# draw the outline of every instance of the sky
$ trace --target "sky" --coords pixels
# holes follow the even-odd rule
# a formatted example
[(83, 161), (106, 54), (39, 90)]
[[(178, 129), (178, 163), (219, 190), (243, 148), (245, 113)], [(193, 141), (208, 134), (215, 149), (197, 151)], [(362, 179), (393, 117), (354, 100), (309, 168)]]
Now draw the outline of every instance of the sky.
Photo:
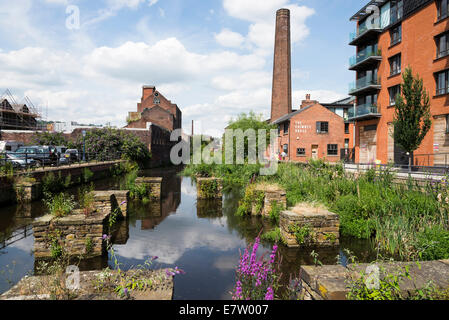
[(368, 1), (352, 0), (100, 0), (0, 0), (0, 94), (9, 89), (19, 103), (26, 95), (41, 110), (44, 120), (64, 121), (125, 126), (128, 112), (135, 111), (142, 94), (142, 85), (154, 85), (165, 97), (178, 105), (183, 113), (183, 130), (190, 134), (192, 119), (197, 133), (220, 136), (228, 122), (242, 112), (254, 111), (268, 119), (270, 114), (275, 22), (276, 9), (284, 8), (291, 9), (293, 108), (297, 108), (307, 93), (320, 102), (331, 102), (347, 96), (348, 86), (355, 76), (348, 68), (349, 57), (355, 54), (355, 48), (348, 45), (350, 32), (354, 32), (355, 24), (348, 19)]

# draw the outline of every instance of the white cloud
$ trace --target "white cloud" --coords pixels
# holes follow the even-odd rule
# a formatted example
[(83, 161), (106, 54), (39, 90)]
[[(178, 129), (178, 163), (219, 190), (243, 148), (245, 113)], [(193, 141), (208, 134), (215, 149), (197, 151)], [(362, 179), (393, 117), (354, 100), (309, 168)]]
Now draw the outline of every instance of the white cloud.
[[(291, 24), (291, 39), (292, 43), (300, 43), (309, 35), (310, 31), (306, 25), (306, 20), (315, 13), (314, 9), (304, 6), (299, 6), (296, 4), (290, 4), (290, 0), (268, 0), (264, 1), (252, 0), (243, 1), (237, 0), (223, 0), (223, 5), (225, 9), (230, 16), (251, 22), (247, 37), (249, 41), (261, 49), (272, 48), (274, 43), (276, 11), (281, 8), (286, 8), (290, 10), (291, 16), (290, 22)], [(266, 55), (271, 51), (264, 50), (259, 52)]]
[(225, 28), (220, 33), (215, 35), (215, 38), (217, 42), (221, 45), (225, 47), (231, 47), (236, 48), (240, 47), (245, 40), (245, 39), (241, 34), (237, 33)]

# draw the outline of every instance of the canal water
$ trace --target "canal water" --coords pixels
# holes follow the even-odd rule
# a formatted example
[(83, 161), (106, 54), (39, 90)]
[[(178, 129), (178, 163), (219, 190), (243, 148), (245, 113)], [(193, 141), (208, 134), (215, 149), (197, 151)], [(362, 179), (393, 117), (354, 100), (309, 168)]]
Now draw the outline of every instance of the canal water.
[[(160, 203), (143, 204), (139, 202), (129, 203), (129, 218), (118, 226), (113, 237), (114, 247), (121, 269), (127, 269), (143, 264), (148, 259), (154, 256), (159, 257), (153, 264), (153, 268), (179, 267), (187, 273), (175, 277), (174, 299), (208, 300), (213, 299), (230, 299), (235, 280), (235, 268), (239, 261), (240, 254), (255, 239), (262, 229), (268, 230), (273, 227), (270, 222), (259, 218), (241, 218), (234, 216), (238, 206), (239, 192), (231, 192), (225, 195), (223, 201), (196, 201), (196, 185), (190, 178), (180, 177), (177, 170), (165, 169), (144, 172), (148, 176), (163, 176), (162, 199)], [(27, 274), (32, 274), (35, 267), (33, 252), (34, 240), (31, 228), (32, 219), (44, 215), (45, 209), (40, 201), (24, 207), (13, 206), (0, 209), (0, 293), (7, 290)], [(375, 253), (369, 241), (358, 241), (343, 238), (339, 247), (331, 249), (314, 249), (323, 264), (337, 264), (337, 255), (342, 263), (347, 262), (343, 249), (350, 249), (361, 262), (369, 262), (375, 258)], [(282, 272), (286, 280), (290, 274), (297, 274), (301, 265), (314, 263), (310, 250), (281, 247), (282, 263)], [(99, 270), (107, 266), (114, 267), (113, 262), (106, 257), (83, 262), (79, 267), (83, 270)], [(117, 189), (122, 182), (119, 178), (96, 182), (95, 186), (96, 190)], [(261, 253), (270, 253), (272, 244), (262, 243)], [(75, 195), (77, 190), (71, 190)]]

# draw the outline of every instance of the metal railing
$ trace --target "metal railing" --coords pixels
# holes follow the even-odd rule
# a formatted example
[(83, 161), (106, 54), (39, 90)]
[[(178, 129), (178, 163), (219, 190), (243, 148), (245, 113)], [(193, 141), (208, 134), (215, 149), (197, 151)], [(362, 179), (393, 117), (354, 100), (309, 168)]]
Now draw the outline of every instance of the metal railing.
[(55, 167), (78, 166), (83, 164), (113, 161), (122, 159), (122, 153), (109, 153), (105, 152), (97, 153), (85, 153), (84, 158), (82, 152), (78, 152), (78, 154), (68, 154), (62, 153), (62, 154), (51, 152), (45, 153), (25, 153), (3, 152), (0, 155), (0, 175), (4, 175), (9, 168), (15, 172), (19, 171), (34, 171), (41, 168)]

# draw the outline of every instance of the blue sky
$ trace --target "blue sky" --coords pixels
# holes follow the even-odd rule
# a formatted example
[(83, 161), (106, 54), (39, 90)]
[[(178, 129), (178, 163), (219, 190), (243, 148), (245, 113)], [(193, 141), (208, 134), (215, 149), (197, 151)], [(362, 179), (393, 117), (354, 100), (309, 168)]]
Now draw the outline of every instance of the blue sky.
[[(86, 123), (125, 125), (128, 111), (134, 111), (141, 96), (141, 85), (154, 85), (169, 99), (176, 103), (183, 110), (184, 130), (189, 133), (191, 120), (197, 121), (197, 128), (208, 134), (219, 135), (227, 122), (241, 112), (253, 110), (268, 117), (270, 108), (275, 11), (285, 6), (292, 11), (292, 57), (293, 105), (297, 107), (307, 92), (322, 102), (329, 102), (346, 96), (349, 84), (354, 78), (354, 73), (347, 70), (349, 58), (356, 50), (348, 45), (349, 33), (355, 29), (355, 23), (348, 20), (366, 1), (344, 0), (138, 0), (0, 0), (0, 88), (2, 92), (9, 87), (19, 101), (26, 95), (48, 115), (48, 120), (75, 121)], [(80, 14), (80, 28), (68, 29), (65, 22), (70, 17), (66, 10), (70, 6), (76, 6)]]

